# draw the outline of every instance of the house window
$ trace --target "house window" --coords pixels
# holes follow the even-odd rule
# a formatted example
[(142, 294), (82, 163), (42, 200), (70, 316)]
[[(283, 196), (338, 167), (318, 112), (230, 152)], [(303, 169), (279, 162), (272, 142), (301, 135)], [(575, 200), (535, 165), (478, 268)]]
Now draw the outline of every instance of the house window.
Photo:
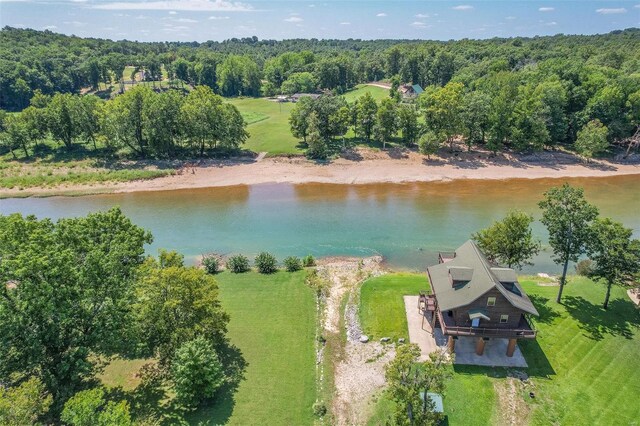
[(500, 323), (507, 323), (509, 318), (509, 316), (507, 315), (501, 315), (500, 318)]
[(487, 301), (487, 306), (495, 306), (496, 300), (496, 298), (494, 297), (489, 297)]

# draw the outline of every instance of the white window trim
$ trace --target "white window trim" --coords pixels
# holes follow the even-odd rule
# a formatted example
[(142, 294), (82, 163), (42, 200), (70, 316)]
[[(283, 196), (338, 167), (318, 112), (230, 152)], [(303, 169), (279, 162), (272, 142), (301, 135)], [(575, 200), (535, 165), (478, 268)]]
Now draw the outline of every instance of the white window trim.
[(509, 319), (509, 315), (505, 314), (504, 314), (500, 316), (500, 323), (507, 323)]
[[(495, 306), (496, 300), (496, 298), (494, 297), (489, 297), (487, 300), (487, 306)], [(491, 303), (491, 301), (493, 298), (493, 303)]]

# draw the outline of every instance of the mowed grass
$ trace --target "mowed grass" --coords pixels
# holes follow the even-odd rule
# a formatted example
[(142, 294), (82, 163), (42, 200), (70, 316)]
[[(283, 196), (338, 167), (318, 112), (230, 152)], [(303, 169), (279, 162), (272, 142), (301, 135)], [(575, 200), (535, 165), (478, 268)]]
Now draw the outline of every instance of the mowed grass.
[(242, 147), (255, 152), (267, 152), (271, 154), (301, 154), (305, 151), (298, 145), (300, 141), (291, 135), (288, 119), (295, 104), (288, 102), (279, 103), (263, 98), (232, 98), (227, 101), (236, 106), (248, 123), (247, 130), (250, 136)]
[[(314, 423), (312, 406), (316, 399), (315, 350), (316, 309), (314, 292), (305, 284), (306, 272), (289, 273), (282, 271), (271, 275), (263, 275), (253, 272), (242, 274), (221, 273), (216, 276), (219, 286), (222, 306), (230, 316), (228, 334), (231, 344), (236, 346), (247, 364), (243, 380), (233, 395), (222, 395), (212, 406), (205, 406), (185, 416), (185, 424), (198, 425), (309, 425)], [(107, 366), (101, 377), (103, 384), (112, 387), (122, 386), (125, 391), (133, 390), (139, 383), (136, 373), (147, 360), (123, 360), (117, 359)], [(167, 412), (169, 425), (182, 417), (180, 412)]]
[[(522, 341), (520, 345), (529, 366), (527, 370), (537, 397), (530, 399), (526, 393), (519, 393), (513, 398), (522, 398), (530, 413), (517, 413), (533, 425), (559, 424), (564, 425), (591, 424), (611, 424), (626, 425), (637, 424), (640, 414), (640, 406), (637, 402), (640, 387), (640, 312), (627, 297), (623, 289), (614, 288), (609, 310), (601, 309), (605, 287), (581, 277), (572, 277), (565, 291), (562, 305), (554, 303), (557, 287), (540, 286), (534, 280), (522, 280), (522, 285), (531, 297), (541, 315), (536, 323), (538, 338), (534, 341)], [(452, 380), (448, 382), (444, 404), (448, 423), (452, 425), (473, 425), (496, 424), (501, 420), (500, 407), (495, 388), (502, 385), (507, 373), (506, 369), (465, 366), (455, 366)], [(378, 401), (370, 424), (378, 424), (391, 415), (394, 406), (383, 397)], [(394, 318), (400, 315), (400, 305), (393, 308), (398, 312), (390, 314), (388, 308), (379, 305), (374, 309), (375, 315)], [(393, 296), (386, 288), (389, 301), (398, 297), (405, 291), (399, 287)], [(405, 324), (403, 329), (396, 329), (396, 333), (407, 333)], [(372, 302), (377, 298), (369, 297)]]
[(221, 273), (217, 277), (222, 305), (231, 317), (228, 333), (231, 343), (237, 346), (248, 364), (245, 376), (233, 398), (234, 405), (228, 419), (221, 416), (219, 406), (202, 410), (190, 419), (191, 423), (243, 425), (304, 425), (313, 423), (312, 406), (316, 399), (315, 376), (315, 357), (314, 344), (316, 317), (315, 295), (305, 283), (306, 271), (291, 273), (281, 271), (271, 275), (263, 275), (253, 272), (242, 274)]
[(369, 279), (362, 285), (360, 295), (360, 313), (361, 323), (364, 333), (374, 340), (383, 337), (390, 337), (394, 340), (401, 338), (408, 339), (407, 324), (403, 295), (417, 295), (420, 290), (429, 290), (429, 285), (425, 274), (396, 273), (398, 274), (389, 274)]
[(360, 84), (353, 89), (347, 92), (343, 95), (347, 102), (352, 103), (358, 98), (362, 96), (367, 93), (370, 93), (373, 98), (378, 102), (385, 98), (389, 97), (389, 89), (381, 88), (382, 87)]

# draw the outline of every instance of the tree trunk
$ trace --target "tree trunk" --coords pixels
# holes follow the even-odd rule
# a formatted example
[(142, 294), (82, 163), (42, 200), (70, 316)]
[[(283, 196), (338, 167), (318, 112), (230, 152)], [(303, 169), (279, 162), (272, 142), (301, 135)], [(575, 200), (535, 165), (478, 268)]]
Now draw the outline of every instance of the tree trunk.
[[(25, 157), (28, 158), (29, 156), (28, 150), (27, 149), (26, 144), (22, 144), (22, 147), (25, 154)], [(14, 156), (15, 158), (15, 153)], [(12, 152), (13, 154), (13, 151)]]
[(612, 284), (613, 283), (609, 282), (607, 284), (607, 289), (603, 306), (604, 309), (607, 310), (610, 297), (610, 295)]
[(561, 299), (564, 286), (566, 282), (566, 278), (569, 259), (567, 258), (564, 263), (562, 277), (561, 275), (560, 285), (556, 301), (557, 303), (561, 303)]

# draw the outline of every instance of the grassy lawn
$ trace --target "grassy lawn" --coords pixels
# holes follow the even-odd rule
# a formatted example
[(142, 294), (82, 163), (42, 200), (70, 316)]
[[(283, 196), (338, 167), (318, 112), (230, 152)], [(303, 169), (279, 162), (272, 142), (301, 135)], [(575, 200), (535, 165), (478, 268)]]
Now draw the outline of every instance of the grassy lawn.
[[(305, 285), (305, 270), (295, 273), (280, 272), (266, 276), (252, 272), (244, 274), (221, 273), (217, 277), (222, 305), (231, 317), (228, 333), (231, 343), (237, 346), (247, 364), (245, 377), (234, 394), (224, 395), (214, 406), (204, 407), (186, 417), (187, 424), (200, 425), (228, 424), (233, 425), (313, 425), (312, 405), (316, 399), (314, 338), (316, 316), (315, 297), (312, 290)], [(103, 376), (103, 382), (111, 386), (123, 385), (128, 390), (136, 386), (135, 372), (142, 365), (143, 361), (118, 361), (109, 365)]]
[[(539, 286), (535, 281), (523, 279), (522, 285), (534, 301), (541, 316), (536, 325), (539, 332), (537, 341), (523, 341), (520, 346), (529, 365), (528, 371), (536, 396), (533, 400), (523, 393), (514, 396), (521, 399), (530, 412), (521, 414), (532, 425), (560, 424), (565, 425), (590, 424), (636, 424), (640, 414), (640, 406), (637, 402), (640, 387), (640, 312), (627, 298), (623, 290), (614, 288), (609, 311), (604, 311), (601, 307), (604, 295), (604, 287), (585, 278), (573, 277), (566, 289), (562, 306), (553, 302), (558, 287)], [(445, 407), (448, 423), (453, 425), (492, 424), (500, 422), (500, 407), (495, 389), (505, 382), (506, 369), (463, 366), (455, 366), (453, 379), (449, 382), (445, 397)], [(394, 302), (396, 312), (391, 313), (388, 307), (376, 309), (376, 315), (390, 318), (396, 326), (395, 334), (406, 333), (406, 325), (396, 319), (405, 313), (403, 307)], [(384, 397), (379, 399), (370, 424), (376, 424), (388, 417), (393, 407)], [(398, 299), (406, 290), (399, 285), (395, 293), (391, 288), (381, 289), (388, 301)], [(363, 324), (375, 324), (383, 319), (368, 318), (364, 308), (361, 312)], [(363, 293), (361, 303), (381, 299)]]
[(385, 98), (389, 97), (389, 90), (387, 89), (375, 86), (371, 86), (362, 84), (361, 85), (357, 85), (354, 89), (349, 91), (343, 95), (347, 101), (351, 103), (366, 93), (370, 93), (373, 98), (378, 102)]
[(408, 338), (407, 325), (403, 295), (417, 294), (421, 290), (429, 289), (429, 285), (425, 274), (416, 274), (398, 273), (396, 274), (389, 274), (367, 280), (361, 287), (360, 300), (360, 314), (361, 322), (364, 333), (374, 340), (384, 337), (391, 337), (394, 341), (398, 338)]
[(270, 101), (264, 98), (235, 98), (227, 100), (237, 107), (249, 125), (246, 127), (250, 135), (243, 148), (258, 152), (266, 151), (271, 154), (300, 154), (304, 151), (299, 146), (299, 141), (291, 135), (288, 120), (293, 103), (285, 102), (281, 103)]

